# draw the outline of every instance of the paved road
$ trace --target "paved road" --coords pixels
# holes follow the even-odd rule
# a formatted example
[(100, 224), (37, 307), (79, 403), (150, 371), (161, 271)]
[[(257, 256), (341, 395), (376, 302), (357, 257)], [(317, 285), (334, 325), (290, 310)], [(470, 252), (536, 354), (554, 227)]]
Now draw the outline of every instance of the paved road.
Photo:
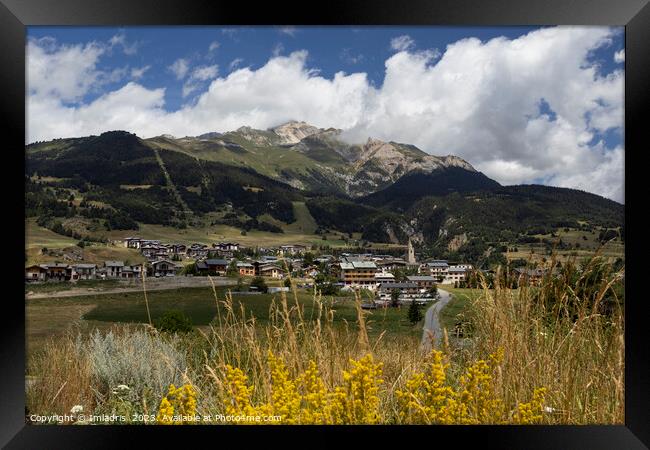
[[(95, 288), (73, 288), (64, 290), (44, 292), (34, 292), (26, 294), (26, 299), (33, 299), (53, 297), (71, 297), (93, 295), (142, 291), (142, 284), (140, 280), (131, 280), (127, 281), (120, 281), (120, 286), (111, 285), (111, 287), (103, 288), (99, 282)], [(194, 287), (210, 287), (212, 286), (207, 277), (193, 277), (175, 276), (177, 277), (155, 278), (147, 278), (145, 282), (147, 291), (164, 290)], [(236, 281), (230, 278), (218, 277), (212, 277), (215, 286), (235, 285)]]
[(440, 299), (425, 312), (425, 323), (423, 328), (422, 347), (424, 351), (430, 351), (433, 343), (435, 345), (439, 343), (443, 333), (439, 318), (439, 313), (447, 304), (452, 298), (450, 293), (442, 289), (438, 288), (438, 292)]

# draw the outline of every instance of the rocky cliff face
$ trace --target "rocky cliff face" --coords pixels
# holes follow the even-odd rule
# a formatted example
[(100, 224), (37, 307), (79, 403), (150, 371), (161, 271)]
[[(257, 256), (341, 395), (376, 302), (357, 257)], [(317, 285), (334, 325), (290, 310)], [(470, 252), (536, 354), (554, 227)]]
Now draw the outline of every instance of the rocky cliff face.
[[(407, 174), (415, 172), (429, 173), (446, 167), (458, 167), (475, 172), (471, 165), (457, 156), (437, 156), (431, 155), (412, 145), (384, 141), (370, 137), (364, 144), (351, 144), (341, 139), (342, 130), (333, 128), (319, 128), (302, 121), (292, 121), (263, 131), (246, 126), (225, 133), (207, 133), (197, 137), (182, 139), (182, 146), (192, 152), (192, 139), (203, 142), (209, 141), (223, 148), (239, 151), (238, 158), (247, 161), (242, 165), (247, 165), (265, 174), (301, 189), (319, 189), (326, 185), (353, 197), (368, 195), (388, 186)], [(262, 163), (260, 158), (266, 146), (270, 152), (279, 150), (300, 153), (300, 158), (281, 153), (267, 154), (267, 160)], [(277, 167), (264, 173), (263, 167), (269, 166), (269, 156), (276, 158)], [(219, 154), (213, 154), (214, 158), (219, 158)]]

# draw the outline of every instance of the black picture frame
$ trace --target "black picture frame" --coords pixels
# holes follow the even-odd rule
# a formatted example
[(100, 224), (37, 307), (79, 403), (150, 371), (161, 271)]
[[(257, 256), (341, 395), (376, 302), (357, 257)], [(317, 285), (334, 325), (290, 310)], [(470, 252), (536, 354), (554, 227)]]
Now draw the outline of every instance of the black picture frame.
[[(644, 118), (649, 113), (650, 49), (650, 6), (647, 0), (549, 0), (545, 1), (521, 0), (452, 0), (433, 2), (424, 0), (396, 1), (382, 0), (331, 1), (298, 6), (280, 2), (259, 3), (188, 0), (181, 1), (145, 0), (58, 0), (0, 0), (0, 115), (4, 129), (2, 161), (7, 161), (3, 179), (7, 204), (16, 209), (15, 215), (7, 212), (17, 230), (4, 229), (10, 234), (5, 244), (5, 256), (13, 262), (4, 274), (16, 291), (4, 289), (0, 355), (3, 379), (0, 385), (0, 401), (3, 419), (0, 423), (0, 443), (7, 448), (38, 448), (115, 447), (130, 440), (133, 433), (165, 439), (169, 443), (179, 435), (178, 427), (119, 427), (113, 426), (81, 427), (25, 426), (24, 369), (25, 365), (24, 306), (18, 299), (24, 294), (22, 282), (24, 239), (23, 203), (13, 193), (22, 181), (20, 167), (24, 167), (25, 121), (25, 27), (32, 25), (262, 25), (530, 25), (606, 25), (625, 26), (625, 182), (626, 260), (626, 281), (625, 426), (507, 426), (393, 427), (301, 428), (300, 435), (317, 432), (318, 442), (334, 444), (360, 431), (379, 441), (390, 438), (420, 446), (428, 441), (442, 444), (443, 439), (462, 444), (470, 440), (485, 448), (529, 448), (642, 449), (650, 445), (650, 352), (644, 333), (643, 297), (631, 295), (642, 292), (643, 220), (630, 220), (633, 213), (640, 214), (641, 199), (646, 190), (642, 183), (642, 158), (647, 125)], [(199, 433), (247, 439), (253, 434), (263, 433), (269, 442), (292, 427), (209, 427), (195, 426), (182, 431), (193, 433), (190, 442), (200, 442)], [(283, 445), (304, 440), (282, 438)]]

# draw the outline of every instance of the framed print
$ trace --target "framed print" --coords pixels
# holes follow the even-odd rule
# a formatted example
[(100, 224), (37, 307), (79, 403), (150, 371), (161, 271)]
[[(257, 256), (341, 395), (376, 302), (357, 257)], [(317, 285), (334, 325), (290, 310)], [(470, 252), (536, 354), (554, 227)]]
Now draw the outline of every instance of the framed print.
[[(166, 437), (172, 432), (241, 435), (295, 432), (332, 439), (341, 434), (449, 439), (460, 445), (473, 438), (493, 448), (648, 448), (648, 349), (644, 344), (641, 281), (642, 221), (629, 219), (640, 208), (643, 114), (648, 108), (650, 6), (645, 1), (525, 3), (508, 1), (435, 3), (335, 2), (314, 15), (280, 4), (259, 6), (193, 2), (3, 2), (1, 10), (3, 115), (7, 128), (7, 175), (6, 202), (25, 216), (6, 243), (8, 262), (21, 259), (23, 303), (5, 302), (18, 310), (5, 313), (2, 443), (9, 448), (116, 446), (133, 433)], [(23, 203), (9, 200), (20, 182), (24, 186)], [(18, 273), (11, 272), (9, 285), (18, 287)]]

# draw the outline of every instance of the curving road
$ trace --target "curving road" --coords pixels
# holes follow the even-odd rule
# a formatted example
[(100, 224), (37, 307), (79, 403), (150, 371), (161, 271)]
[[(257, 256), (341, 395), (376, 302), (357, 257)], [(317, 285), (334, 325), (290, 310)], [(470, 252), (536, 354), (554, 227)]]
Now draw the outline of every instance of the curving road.
[(439, 343), (443, 333), (439, 318), (439, 313), (447, 304), (452, 298), (450, 293), (442, 289), (438, 288), (439, 300), (428, 309), (425, 314), (425, 321), (423, 329), (423, 334), (421, 346), (424, 351), (431, 351), (432, 346)]

